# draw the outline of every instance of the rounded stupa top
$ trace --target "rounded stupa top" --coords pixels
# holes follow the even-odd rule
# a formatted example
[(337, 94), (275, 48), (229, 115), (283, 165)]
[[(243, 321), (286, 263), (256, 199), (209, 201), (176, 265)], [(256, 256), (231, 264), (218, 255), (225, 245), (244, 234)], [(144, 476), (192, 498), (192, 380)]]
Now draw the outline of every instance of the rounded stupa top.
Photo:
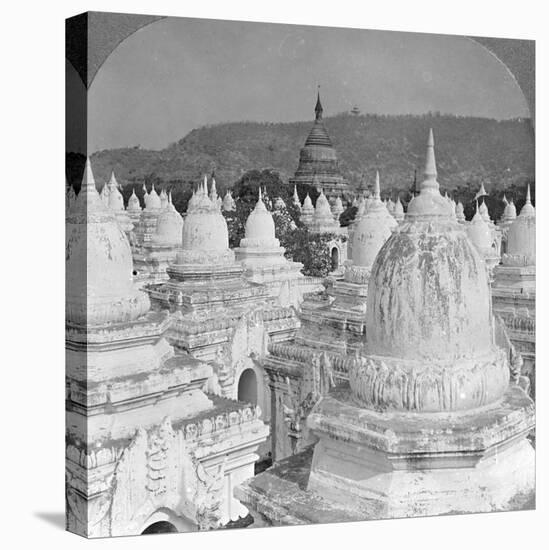
[(308, 192), (303, 203), (302, 211), (304, 214), (307, 213), (313, 214), (314, 212), (314, 207), (311, 199)]
[(531, 203), (530, 190), (530, 186), (528, 185), (526, 201), (519, 214), (509, 227), (507, 235), (507, 252), (503, 258), (503, 265), (535, 265), (536, 255), (535, 213), (535, 208)]
[(275, 238), (275, 225), (272, 215), (267, 209), (262, 199), (261, 187), (259, 193), (258, 200), (253, 211), (249, 215), (245, 225), (245, 238), (241, 240), (240, 248), (272, 248), (279, 247), (279, 240)]
[(333, 216), (337, 222), (338, 221), (340, 216), (344, 211), (344, 209), (342, 201), (340, 196), (337, 196), (331, 209), (332, 211)]
[(511, 222), (515, 220), (517, 216), (516, 207), (513, 201), (513, 200), (506, 202), (506, 205), (504, 209), (502, 220), (504, 222)]
[(142, 189), (143, 193), (144, 201), (144, 208), (147, 208), (148, 203), (149, 199), (149, 193), (145, 184), (143, 183)]
[(87, 158), (81, 189), (67, 219), (66, 232), (66, 318), (69, 323), (84, 326), (133, 321), (148, 311), (150, 303), (147, 295), (136, 288), (133, 283), (133, 262), (129, 242), (116, 220), (114, 213), (106, 207), (97, 192), (89, 158)]
[(124, 210), (124, 203), (122, 194), (119, 190), (119, 186), (117, 181), (115, 177), (114, 171), (112, 171), (108, 185), (108, 205), (110, 209), (115, 211)]
[(391, 236), (376, 258), (373, 266), (368, 295), (367, 318), (368, 349), (372, 354), (431, 361), (446, 360), (486, 353), (493, 348), (492, 321), (490, 310), (490, 295), (485, 264), (460, 225), (456, 223), (451, 205), (440, 193), (436, 175), (433, 134), (430, 130), (427, 146), (425, 177), (419, 195), (410, 202), (405, 221)]
[(222, 207), (224, 211), (233, 211), (236, 209), (236, 205), (231, 192), (232, 191), (228, 190), (225, 195), (222, 202)]
[(160, 199), (161, 204), (161, 208), (163, 209), (167, 208), (168, 204), (168, 196), (164, 188), (162, 190), (159, 197)]
[[(228, 250), (229, 245), (227, 224), (217, 205), (212, 203), (208, 196), (207, 181), (205, 177), (204, 182), (195, 193), (194, 200), (189, 202), (187, 213), (183, 227), (183, 232), (182, 247), (184, 251), (209, 252), (215, 252)], [(206, 260), (207, 254), (204, 257)]]
[(162, 203), (160, 198), (157, 192), (156, 192), (154, 184), (153, 184), (150, 192), (146, 196), (145, 202), (146, 204), (145, 210), (148, 211), (160, 210), (162, 207)]
[(132, 194), (128, 200), (128, 203), (127, 210), (133, 212), (141, 212), (141, 207), (139, 199), (136, 194), (134, 189), (133, 188)]
[(156, 229), (155, 233), (152, 238), (152, 242), (158, 245), (177, 247), (181, 246), (182, 238), (182, 232), (184, 224), (182, 216), (178, 213), (173, 204), (171, 198), (171, 193), (166, 194), (167, 204), (158, 218)]
[(403, 205), (400, 199), (400, 197), (397, 197), (393, 213), (395, 220), (399, 222), (403, 220), (405, 216), (404, 209)]
[(391, 215), (384, 204), (380, 199), (380, 188), (379, 173), (376, 173), (376, 180), (373, 195), (369, 206), (357, 223), (353, 234), (352, 247), (352, 255), (353, 265), (370, 269), (379, 251), (397, 225), (397, 221)]
[(490, 223), (491, 221), (487, 205), (485, 204), (484, 199), (479, 206), (478, 211), (484, 220), (485, 222)]
[(328, 219), (332, 220), (332, 214), (329, 202), (322, 189), (321, 192), (317, 199), (314, 212), (314, 221), (322, 221)]
[(467, 234), (471, 241), (479, 252), (484, 255), (491, 251), (492, 243), (492, 233), (490, 228), (485, 220), (480, 213), (478, 202), (476, 212), (471, 221), (467, 227)]
[(350, 365), (349, 382), (355, 400), (369, 408), (424, 413), (473, 409), (495, 401), (502, 396), (509, 383), (509, 368), (504, 351), (495, 347), (491, 300), (486, 263), (453, 215), (453, 208), (439, 192), (434, 159), (434, 139), (429, 132), (425, 178), (421, 185), (420, 194), (411, 201), (404, 222), (395, 229), (374, 260), (369, 280), (366, 313), (366, 358)]

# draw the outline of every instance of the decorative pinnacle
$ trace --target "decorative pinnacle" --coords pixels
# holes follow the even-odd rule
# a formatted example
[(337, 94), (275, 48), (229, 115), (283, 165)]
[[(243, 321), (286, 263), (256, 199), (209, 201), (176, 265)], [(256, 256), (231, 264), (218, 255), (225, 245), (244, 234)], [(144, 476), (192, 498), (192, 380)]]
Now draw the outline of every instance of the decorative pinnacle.
[(143, 182), (142, 189), (145, 195), (146, 193), (147, 195), (147, 189), (145, 183), (144, 184)]
[(258, 202), (261, 201), (262, 201), (262, 193), (261, 186), (259, 186), (258, 195)]
[(87, 156), (81, 187), (83, 189), (90, 189), (93, 187), (94, 190), (96, 190), (94, 177), (91, 166), (91, 160)]
[(319, 91), (320, 89), (320, 85), (318, 85), (317, 94), (317, 100), (315, 108), (315, 118), (316, 120), (320, 120), (322, 119), (323, 109), (321, 104)]
[(379, 171), (376, 171), (376, 176), (373, 194), (373, 198), (379, 200), (380, 198), (380, 182)]
[[(434, 148), (434, 142), (433, 131), (430, 127), (427, 145), (426, 159), (424, 175), (425, 175), (426, 181), (432, 182), (436, 182), (437, 172), (435, 155)], [(432, 187), (432, 185), (428, 185), (428, 187)]]
[(528, 183), (527, 187), (526, 202), (525, 204), (531, 204), (531, 199), (530, 184)]
[(113, 187), (118, 188), (119, 186), (114, 173), (114, 169), (113, 171), (112, 169), (111, 174), (109, 181), (109, 187)]

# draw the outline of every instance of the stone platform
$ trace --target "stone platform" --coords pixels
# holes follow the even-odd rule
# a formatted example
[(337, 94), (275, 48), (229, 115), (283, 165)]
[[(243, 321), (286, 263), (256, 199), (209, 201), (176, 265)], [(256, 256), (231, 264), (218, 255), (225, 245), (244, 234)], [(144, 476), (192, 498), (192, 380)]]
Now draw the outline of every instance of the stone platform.
[(501, 402), (473, 415), (469, 413), (456, 422), (451, 415), (433, 415), (427, 426), (412, 415), (409, 421), (396, 422), (392, 414), (367, 411), (357, 417), (355, 406), (345, 403), (348, 395), (343, 387), (323, 399), (309, 421), (317, 434), (325, 430), (338, 435), (332, 446), (321, 434), (321, 441), (312, 448), (281, 461), (265, 472), (246, 482), (236, 490), (236, 497), (254, 514), (254, 525), (292, 525), (481, 512), (534, 509), (535, 496), (532, 484), (534, 473), (534, 450), (525, 436), (533, 410), (532, 403), (518, 387), (511, 386)]
[(234, 491), (234, 496), (249, 509), (254, 519), (253, 527), (291, 525), (303, 525), (368, 520), (354, 509), (351, 502), (348, 507), (335, 504), (314, 493), (307, 490), (313, 452), (313, 447), (309, 447), (304, 451), (280, 461), (264, 472), (236, 487)]

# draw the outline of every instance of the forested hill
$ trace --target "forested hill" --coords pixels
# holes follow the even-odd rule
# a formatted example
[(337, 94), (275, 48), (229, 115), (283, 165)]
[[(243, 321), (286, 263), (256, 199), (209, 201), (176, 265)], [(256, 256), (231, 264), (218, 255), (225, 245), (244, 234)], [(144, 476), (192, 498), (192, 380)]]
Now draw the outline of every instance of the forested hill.
[[(439, 179), (443, 190), (478, 186), (482, 180), (488, 191), (521, 185), (534, 180), (534, 134), (528, 119), (500, 121), (491, 119), (440, 115), (408, 116), (387, 116), (342, 114), (324, 119), (326, 126), (339, 155), (342, 172), (352, 184), (357, 186), (363, 173), (370, 183), (379, 168), (383, 189), (409, 189), (416, 167), (420, 178), (423, 165), (428, 127), (434, 130)], [(219, 124), (195, 129), (179, 141), (162, 150), (148, 150), (137, 147), (102, 151), (92, 155), (92, 164), (98, 183), (106, 180), (113, 168), (121, 184), (143, 183), (172, 184), (197, 182), (204, 173), (210, 173), (214, 167), (221, 188), (229, 187), (247, 170), (270, 168), (278, 170), (285, 181), (296, 169), (300, 150), (312, 125), (311, 121), (290, 123), (266, 123), (244, 122)], [(69, 180), (75, 179), (79, 170), (69, 168)]]

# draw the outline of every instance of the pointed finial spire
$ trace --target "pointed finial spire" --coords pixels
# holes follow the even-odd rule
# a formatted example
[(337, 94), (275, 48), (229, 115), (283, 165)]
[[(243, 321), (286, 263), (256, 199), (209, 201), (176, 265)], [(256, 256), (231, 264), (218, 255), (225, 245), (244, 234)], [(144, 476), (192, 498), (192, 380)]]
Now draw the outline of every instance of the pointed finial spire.
[(114, 170), (112, 170), (111, 173), (110, 180), (109, 178), (108, 186), (112, 188), (113, 187), (118, 188), (119, 186), (115, 176)]
[(320, 85), (318, 85), (317, 94), (317, 100), (315, 108), (315, 116), (316, 120), (321, 120), (322, 118), (323, 110), (320, 99)]
[(530, 184), (528, 183), (527, 187), (526, 200), (525, 204), (531, 204), (531, 199)]
[(81, 187), (81, 189), (88, 189), (93, 187), (94, 190), (96, 190), (94, 177), (91, 166), (91, 162), (89, 157), (87, 157)]
[(380, 199), (380, 181), (379, 172), (380, 171), (376, 170), (376, 175), (373, 196), (374, 199)]
[[(433, 131), (430, 127), (427, 145), (426, 160), (424, 173), (426, 180), (422, 186), (423, 188), (426, 182), (431, 182), (436, 183), (436, 187), (438, 187), (438, 183), (436, 181), (437, 175), (436, 162), (434, 148), (434, 140)], [(426, 187), (435, 187), (431, 184)]]
[(262, 193), (261, 186), (259, 186), (258, 197), (258, 201), (262, 201)]
[(207, 180), (207, 176), (205, 173), (203, 181), (203, 185), (202, 189), (205, 195), (209, 194), (208, 193)]
[(508, 203), (508, 201), (506, 197), (506, 195), (504, 192), (502, 201), (506, 206)]

